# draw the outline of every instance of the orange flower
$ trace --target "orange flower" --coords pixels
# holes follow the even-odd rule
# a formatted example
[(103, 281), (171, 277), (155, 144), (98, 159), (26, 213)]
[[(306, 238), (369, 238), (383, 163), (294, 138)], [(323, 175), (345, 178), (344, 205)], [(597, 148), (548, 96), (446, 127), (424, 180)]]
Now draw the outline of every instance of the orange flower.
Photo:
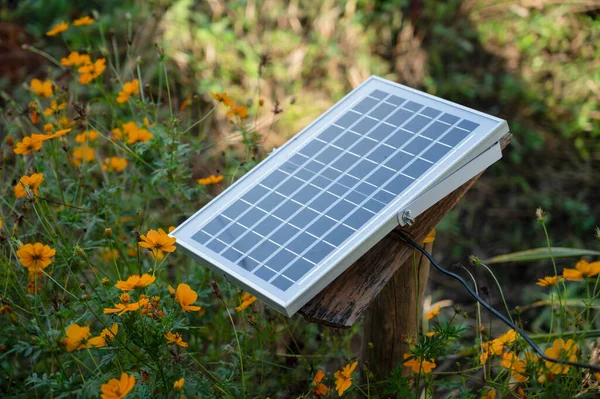
[(126, 281), (119, 280), (115, 286), (121, 290), (126, 291), (134, 290), (135, 288), (148, 286), (155, 281), (156, 277), (148, 274), (144, 274), (140, 276), (138, 275), (133, 275), (129, 277)]
[(86, 146), (75, 147), (72, 154), (73, 158), (73, 164), (76, 166), (80, 166), (84, 162), (89, 162), (95, 159), (95, 155), (94, 151), (90, 148)]
[(496, 391), (494, 390), (489, 390), (480, 398), (483, 399), (495, 399), (496, 397)]
[[(566, 360), (573, 362), (577, 362), (578, 345), (573, 340), (569, 339), (566, 342), (562, 339), (558, 339), (553, 342), (552, 347), (546, 349), (544, 354), (550, 357)], [(568, 372), (571, 366), (545, 361), (546, 366), (552, 374), (564, 374)]]
[(46, 33), (47, 36), (54, 36), (67, 30), (69, 26), (69, 24), (65, 22), (61, 22), (61, 23), (55, 25), (48, 31)]
[(228, 96), (226, 92), (222, 92), (224, 93), (211, 93), (214, 99), (219, 102), (224, 104), (224, 105), (228, 107), (232, 107), (234, 104), (233, 100)]
[(524, 382), (528, 380), (528, 378), (526, 375), (526, 369), (527, 361), (532, 362), (537, 362), (538, 358), (534, 355), (530, 353), (526, 353), (525, 358), (521, 359), (512, 352), (502, 354), (501, 366), (510, 370), (513, 378), (518, 382)]
[(100, 58), (93, 63), (88, 63), (80, 67), (79, 67), (78, 71), (80, 75), (79, 79), (79, 83), (85, 85), (89, 83), (98, 77), (103, 73), (106, 68), (106, 61), (104, 58)]
[(423, 243), (429, 243), (434, 242), (436, 233), (436, 230), (434, 229), (432, 229), (428, 234), (424, 240)]
[[(426, 373), (430, 373), (436, 366), (435, 362), (431, 362), (425, 359), (417, 358), (414, 354), (410, 353), (404, 353), (404, 360), (405, 358), (404, 365), (406, 367), (411, 367), (413, 372), (420, 373), (418, 372)], [(406, 361), (410, 356), (412, 359)]]
[(175, 391), (179, 391), (183, 389), (184, 383), (185, 382), (184, 378), (180, 378), (180, 379), (174, 382), (173, 387)]
[(138, 129), (128, 132), (128, 138), (127, 143), (130, 144), (134, 144), (137, 142), (146, 142), (152, 139), (154, 134), (150, 133), (147, 129), (138, 128)]
[(198, 183), (202, 185), (209, 185), (216, 184), (223, 180), (224, 177), (222, 175), (214, 176), (216, 175), (211, 175), (205, 178), (198, 179), (197, 182)]
[(34, 151), (38, 151), (42, 146), (44, 139), (44, 135), (36, 135), (29, 137), (24, 137), (22, 142), (17, 143), (16, 147), (13, 149), (13, 153), (23, 155), (28, 154)]
[(240, 105), (236, 105), (229, 110), (227, 114), (230, 117), (237, 116), (241, 119), (247, 118), (248, 114), (248, 109), (244, 106)]
[(324, 371), (322, 370), (318, 370), (313, 380), (313, 392), (315, 396), (322, 396), (328, 393), (328, 387), (320, 381), (325, 380), (326, 380)]
[(592, 277), (598, 275), (600, 272), (600, 262), (596, 262), (590, 263), (583, 259), (576, 263), (575, 269), (565, 268), (563, 271), (563, 277), (568, 280), (573, 280), (575, 281), (584, 279), (586, 277)]
[(239, 312), (245, 309), (255, 302), (257, 299), (256, 297), (248, 293), (244, 293), (241, 298), (242, 302), (239, 306), (234, 309)]
[(48, 108), (43, 112), (45, 116), (50, 116), (59, 111), (67, 106), (67, 103), (64, 103), (58, 104), (56, 100), (52, 100), (49, 108)]
[(56, 251), (47, 245), (37, 242), (33, 244), (28, 243), (21, 246), (17, 251), (17, 255), (21, 264), (31, 272), (36, 272), (47, 267), (52, 262), (51, 258), (56, 254)]
[(102, 395), (101, 396), (102, 399), (121, 399), (127, 395), (133, 388), (135, 384), (135, 379), (133, 375), (127, 375), (126, 373), (122, 373), (120, 379), (121, 380), (113, 379), (109, 380), (107, 383), (102, 385), (101, 388)]
[(127, 166), (128, 165), (128, 161), (124, 158), (114, 157), (110, 157), (112, 158), (106, 159), (104, 160), (103, 165), (103, 170), (110, 171), (118, 172), (119, 173), (123, 171)]
[[(189, 285), (185, 284), (179, 284), (175, 292), (175, 301), (181, 305), (183, 312), (194, 311), (198, 311), (202, 308), (199, 306), (191, 306), (197, 299), (198, 295), (195, 291), (191, 289)], [(172, 287), (169, 289), (172, 290)]]
[(60, 60), (60, 64), (64, 66), (76, 66), (76, 67), (87, 64), (91, 63), (90, 55), (84, 54), (80, 54), (76, 51), (72, 51), (67, 58), (66, 56)]
[(94, 19), (88, 16), (83, 16), (85, 17), (82, 17), (73, 21), (73, 25), (76, 26), (80, 26), (89, 25), (93, 23), (94, 23)]
[(352, 373), (356, 367), (358, 363), (356, 360), (353, 364), (348, 364), (340, 371), (335, 371), (334, 377), (336, 380), (336, 390), (338, 391), (338, 395), (341, 396), (352, 384)]
[(76, 123), (74, 120), (70, 120), (66, 117), (61, 117), (57, 125), (59, 129), (67, 129), (72, 128), (75, 124)]
[(136, 311), (147, 304), (149, 303), (149, 299), (145, 297), (136, 302), (132, 303), (124, 303), (116, 304), (114, 308), (104, 308), (104, 314), (111, 314), (116, 313), (120, 316), (127, 312), (132, 311)]
[(110, 328), (106, 328), (102, 330), (99, 336), (94, 337), (90, 338), (87, 342), (87, 346), (91, 348), (92, 347), (98, 348), (103, 347), (110, 344), (110, 343), (114, 338), (118, 332), (118, 325), (114, 322)]
[(169, 331), (166, 335), (165, 333), (165, 338), (170, 342), (168, 343), (173, 343), (178, 345), (182, 347), (188, 347), (188, 343), (184, 342), (180, 334), (178, 333), (173, 333)]
[(86, 131), (80, 134), (76, 135), (75, 140), (78, 143), (85, 143), (88, 141), (92, 141), (96, 140), (98, 136), (98, 132), (94, 130), (89, 130), (91, 131)]
[(557, 284), (557, 276), (546, 276), (546, 277), (538, 279), (538, 281), (536, 284), (536, 285), (544, 287), (549, 286), (553, 286)]
[(66, 328), (66, 336), (62, 342), (66, 347), (67, 351), (70, 352), (81, 349), (86, 348), (86, 344), (87, 340), (91, 334), (88, 326), (83, 327), (76, 324), (72, 324)]
[(159, 228), (158, 231), (151, 229), (153, 230), (148, 231), (147, 235), (141, 235), (142, 241), (138, 242), (139, 246), (146, 248), (151, 249), (154, 257), (158, 256), (159, 251), (170, 252), (174, 252), (176, 248), (173, 244), (176, 242), (176, 238), (168, 236), (163, 230)]
[(486, 343), (482, 343), (482, 347), (483, 351), (480, 355), (480, 363), (484, 365), (489, 356), (496, 355), (500, 355), (505, 347), (513, 343), (517, 339), (517, 334), (515, 330), (510, 330), (497, 338), (491, 341)]
[(44, 82), (36, 78), (33, 78), (30, 83), (30, 89), (36, 94), (43, 97), (51, 97), (53, 93), (53, 88), (52, 84), (48, 79)]
[(45, 136), (45, 137), (43, 140), (43, 141), (59, 137), (64, 135), (72, 130), (71, 128), (66, 128), (68, 129), (63, 129), (59, 130), (54, 133)]
[(38, 188), (44, 179), (43, 173), (36, 173), (29, 176), (22, 176), (17, 184), (14, 188), (14, 191), (16, 198), (30, 197), (29, 196), (31, 192), (34, 198), (35, 197), (39, 196)]
[(435, 317), (440, 314), (440, 307), (438, 304), (435, 309), (426, 314), (426, 319), (429, 320)]
[(140, 90), (139, 87), (139, 79), (133, 79), (132, 81), (124, 83), (123, 90), (119, 92), (119, 94), (116, 101), (119, 103), (123, 103), (128, 101), (131, 96), (138, 94)]

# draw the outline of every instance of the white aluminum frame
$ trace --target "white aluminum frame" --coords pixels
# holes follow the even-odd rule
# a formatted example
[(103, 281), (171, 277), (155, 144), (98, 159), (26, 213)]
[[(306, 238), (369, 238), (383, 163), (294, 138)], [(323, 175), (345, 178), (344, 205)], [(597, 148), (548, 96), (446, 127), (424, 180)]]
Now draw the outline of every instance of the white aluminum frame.
[[(170, 235), (177, 238), (176, 244), (180, 249), (232, 282), (244, 288), (280, 312), (291, 316), (364, 254), (368, 250), (399, 224), (398, 215), (409, 208), (414, 217), (500, 158), (499, 139), (509, 131), (506, 121), (372, 75), (364, 82), (282, 146), (271, 154), (257, 166), (225, 190), (218, 196), (176, 228)], [(413, 186), (403, 192), (374, 217), (355, 234), (339, 246), (298, 282), (284, 292), (201, 245), (190, 238), (214, 216), (239, 198), (265, 176), (280, 166), (301, 147), (316, 137), (326, 127), (349, 108), (357, 97), (362, 98), (377, 89), (382, 90), (454, 115), (474, 121), (480, 124), (469, 136), (432, 166)]]

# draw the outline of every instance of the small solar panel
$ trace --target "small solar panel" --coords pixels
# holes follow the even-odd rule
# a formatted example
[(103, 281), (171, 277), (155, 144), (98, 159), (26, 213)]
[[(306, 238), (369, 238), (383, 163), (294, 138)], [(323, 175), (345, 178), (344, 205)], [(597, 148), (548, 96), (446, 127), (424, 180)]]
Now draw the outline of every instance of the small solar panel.
[(411, 208), (419, 213), (501, 157), (498, 139), (509, 132), (506, 121), (374, 76), (359, 86), (221, 194), (178, 227), (171, 235), (177, 238), (177, 245), (187, 253), (257, 296), (277, 310), (289, 316), (293, 314), (401, 222), (400, 213)]

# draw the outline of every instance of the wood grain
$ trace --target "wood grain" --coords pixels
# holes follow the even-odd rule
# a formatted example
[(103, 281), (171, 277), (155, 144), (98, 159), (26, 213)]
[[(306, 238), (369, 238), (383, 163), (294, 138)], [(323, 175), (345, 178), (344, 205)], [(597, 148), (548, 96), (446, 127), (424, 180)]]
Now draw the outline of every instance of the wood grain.
[[(429, 274), (430, 262), (424, 255), (419, 253), (409, 257), (380, 292), (364, 314), (363, 321), (363, 330), (361, 348), (361, 363), (363, 372), (367, 369), (378, 379), (389, 375), (396, 366), (403, 361), (405, 353), (409, 353), (410, 349), (406, 341), (406, 337), (416, 337), (422, 318), (422, 301)], [(406, 377), (411, 374), (411, 368), (403, 367), (402, 374)], [(423, 247), (432, 254), (433, 243), (426, 243)]]
[[(413, 248), (399, 239), (395, 233), (391, 232), (365, 254), (341, 275), (298, 311), (309, 321), (332, 327), (349, 327), (353, 325), (390, 280), (395, 273), (413, 253)], [(418, 217), (411, 227), (401, 227), (412, 234), (416, 242), (422, 242), (426, 236), (461, 199), (482, 174), (476, 176), (445, 197)], [(501, 147), (506, 148), (512, 136), (508, 134), (501, 139)]]

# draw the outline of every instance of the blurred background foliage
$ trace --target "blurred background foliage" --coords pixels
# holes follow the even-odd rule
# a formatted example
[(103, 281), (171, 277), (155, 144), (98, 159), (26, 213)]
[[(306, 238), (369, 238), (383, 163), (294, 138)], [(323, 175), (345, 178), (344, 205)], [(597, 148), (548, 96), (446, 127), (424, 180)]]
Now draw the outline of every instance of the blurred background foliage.
[[(1, 89), (9, 91), (10, 83), (45, 74), (41, 57), (20, 48), (27, 43), (52, 53), (42, 33), (63, 15), (67, 19), (95, 12), (112, 29), (98, 38), (82, 38), (81, 49), (98, 39), (103, 46), (111, 46), (112, 41), (131, 52), (149, 67), (142, 75), (150, 81), (159, 79), (151, 67), (156, 59), (156, 45), (165, 50), (178, 104), (193, 97), (192, 118), (211, 108), (210, 91), (224, 91), (249, 107), (258, 107), (258, 97), (265, 100), (255, 122), (263, 146), (257, 153), (258, 160), (273, 147), (279, 146), (372, 73), (507, 119), (514, 136), (503, 160), (488, 170), (463, 201), (441, 224), (437, 248), (444, 249), (437, 255), (445, 262), (465, 261), (469, 253), (484, 257), (545, 245), (542, 231), (535, 228), (534, 208), (541, 206), (552, 215), (549, 224), (554, 245), (594, 248), (594, 229), (598, 225), (600, 181), (596, 174), (600, 158), (600, 6), (599, 0), (532, 0), (510, 1), (488, 0), (342, 0), (229, 0), (171, 0), (103, 2), (103, 1), (1, 1), (0, 58)], [(211, 123), (208, 138), (214, 145), (199, 162), (198, 169), (227, 171), (240, 166), (234, 160), (241, 143), (229, 139), (231, 127), (220, 112)], [(522, 276), (522, 270), (506, 272), (507, 277)]]

